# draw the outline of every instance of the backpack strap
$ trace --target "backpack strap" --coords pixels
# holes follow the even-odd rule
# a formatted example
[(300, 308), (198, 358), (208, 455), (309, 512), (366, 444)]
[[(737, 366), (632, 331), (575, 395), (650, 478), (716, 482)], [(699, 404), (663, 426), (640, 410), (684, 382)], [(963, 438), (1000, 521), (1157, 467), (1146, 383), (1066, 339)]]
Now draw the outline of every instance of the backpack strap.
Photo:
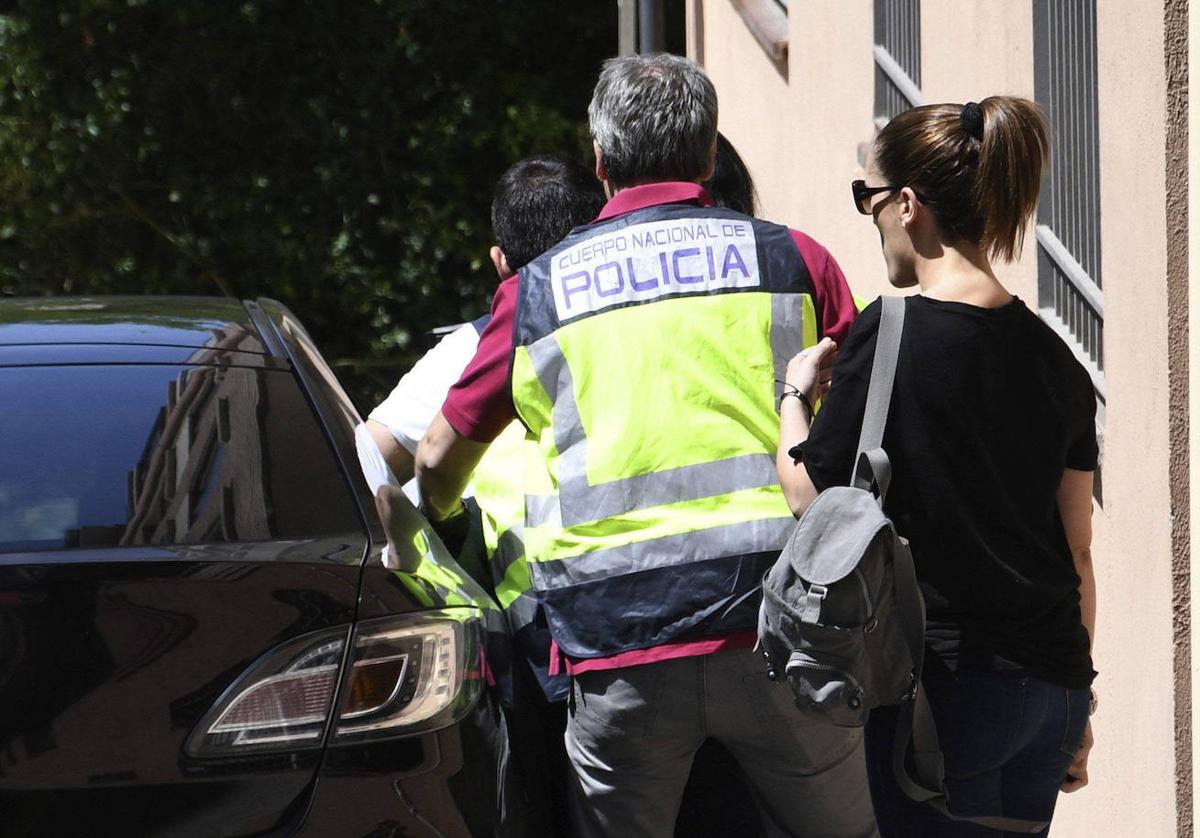
[(890, 462), (881, 448), (890, 406), (906, 309), (904, 297), (880, 297), (881, 315), (862, 427), (853, 466), (854, 485), (877, 495), (882, 503), (887, 493), (891, 475)]

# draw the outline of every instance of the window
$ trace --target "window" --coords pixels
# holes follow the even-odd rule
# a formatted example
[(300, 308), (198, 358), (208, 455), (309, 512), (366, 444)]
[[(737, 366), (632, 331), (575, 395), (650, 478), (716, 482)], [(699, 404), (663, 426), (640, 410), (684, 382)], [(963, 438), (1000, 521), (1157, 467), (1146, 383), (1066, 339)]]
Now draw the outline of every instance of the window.
[(896, 115), (922, 103), (921, 88), (920, 0), (874, 0), (875, 123), (880, 129)]
[(0, 507), (0, 551), (249, 541), (345, 534), (362, 530), (357, 508), (331, 450), (291, 372), (243, 367), (145, 365), (80, 366), (0, 368), (0, 391), (8, 397), (0, 419)]
[(1050, 171), (1043, 181), (1036, 231), (1038, 255), (1038, 303), (1041, 316), (1063, 337), (1092, 377), (1102, 412), (1105, 400), (1103, 337), (1104, 309), (1101, 270), (1096, 41), (1096, 0), (1034, 0), (1035, 95), (1049, 118), (1052, 149)]

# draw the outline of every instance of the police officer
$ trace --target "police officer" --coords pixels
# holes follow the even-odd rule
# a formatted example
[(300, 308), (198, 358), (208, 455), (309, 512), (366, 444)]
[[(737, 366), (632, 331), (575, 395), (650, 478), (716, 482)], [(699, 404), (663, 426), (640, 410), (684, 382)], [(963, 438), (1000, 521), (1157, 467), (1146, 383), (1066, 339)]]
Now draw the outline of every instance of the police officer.
[[(458, 534), (442, 533), (447, 543), (469, 544), (466, 550), (455, 549), (457, 561), (491, 591), (501, 614), (489, 614), (488, 662), (504, 707), (511, 745), (533, 812), (530, 822), (506, 821), (506, 826), (522, 835), (560, 835), (566, 829), (563, 730), (566, 718), (565, 699), (569, 687), (565, 675), (548, 675), (549, 636), (532, 591), (522, 542), (525, 460), (537, 456), (536, 446), (526, 440), (525, 427), (514, 421), (494, 440), (473, 474), (471, 488), (481, 524), (480, 545), (460, 525)], [(473, 356), (478, 337), (490, 317), (486, 315), (450, 334), (428, 352), (356, 431), (360, 461), (386, 523), (395, 520), (400, 485), (416, 501), (412, 453), (448, 391)], [(492, 202), (492, 224), (496, 242), (488, 255), (502, 281), (580, 224), (589, 222), (604, 202), (600, 186), (585, 165), (553, 156), (535, 155), (514, 163), (498, 180)], [(454, 570), (424, 561), (398, 578), (421, 600), (426, 585), (455, 603)], [(499, 615), (511, 643), (502, 642), (494, 631)], [(484, 556), (472, 556), (481, 547)], [(427, 552), (418, 545), (417, 556)]]
[(795, 708), (789, 688), (768, 681), (754, 646), (760, 581), (795, 522), (775, 480), (776, 402), (787, 359), (826, 336), (842, 341), (856, 313), (852, 296), (834, 259), (807, 235), (714, 206), (701, 184), (712, 173), (717, 125), (716, 91), (702, 70), (684, 57), (657, 55), (612, 59), (603, 68), (588, 110), (598, 174), (610, 198), (601, 213), (499, 287), (478, 350), (417, 449), (416, 467), (424, 508), (435, 521), (461, 514), (460, 490), (489, 441), (517, 416), (540, 446), (541, 484), (526, 479), (525, 546), (532, 578), (556, 644), (553, 662), (573, 676), (572, 709), (565, 741), (571, 759), (572, 824), (579, 835), (670, 835), (693, 756), (707, 737), (721, 740), (740, 762), (757, 793), (769, 831), (776, 834), (861, 836), (875, 833), (863, 767), (861, 731), (829, 727)]

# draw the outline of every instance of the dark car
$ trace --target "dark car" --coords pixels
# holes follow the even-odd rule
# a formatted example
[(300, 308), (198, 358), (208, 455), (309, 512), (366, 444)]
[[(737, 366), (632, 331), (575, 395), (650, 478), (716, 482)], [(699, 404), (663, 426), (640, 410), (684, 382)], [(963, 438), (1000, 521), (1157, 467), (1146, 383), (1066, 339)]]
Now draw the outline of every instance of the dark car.
[(353, 432), (359, 416), (300, 324), (279, 302), (146, 298), (0, 300), (0, 835), (185, 835), (449, 836), (492, 834), (499, 804), (498, 759), (504, 746), (497, 708), (485, 687), (484, 620), (492, 605), (483, 590), (462, 572), (410, 503), (393, 512), (389, 547), (358, 469)]

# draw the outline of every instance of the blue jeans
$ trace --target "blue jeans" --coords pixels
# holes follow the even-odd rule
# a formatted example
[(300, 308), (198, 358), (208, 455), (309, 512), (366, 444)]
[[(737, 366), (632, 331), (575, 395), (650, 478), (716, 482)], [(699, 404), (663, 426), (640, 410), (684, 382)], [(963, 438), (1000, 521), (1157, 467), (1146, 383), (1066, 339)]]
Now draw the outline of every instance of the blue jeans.
[[(1087, 719), (1089, 690), (1062, 688), (1020, 672), (955, 674), (941, 667), (933, 659), (922, 680), (933, 712), (945, 761), (948, 807), (955, 815), (997, 815), (1049, 823), (1068, 768), (1082, 740)], [(1014, 834), (944, 817), (928, 805), (913, 802), (897, 786), (892, 769), (893, 734), (899, 707), (874, 709), (866, 729), (866, 751), (872, 800), (882, 838), (940, 838), (989, 838)]]

